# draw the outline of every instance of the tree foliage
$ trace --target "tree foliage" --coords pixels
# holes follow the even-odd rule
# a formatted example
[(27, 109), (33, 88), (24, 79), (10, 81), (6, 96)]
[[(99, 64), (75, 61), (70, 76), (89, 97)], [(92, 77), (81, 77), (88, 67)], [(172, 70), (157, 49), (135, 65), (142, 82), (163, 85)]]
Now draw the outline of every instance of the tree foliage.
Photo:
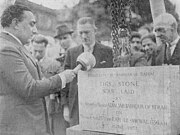
[[(134, 0), (134, 3), (132, 7), (132, 11), (140, 15), (142, 19), (142, 25), (146, 23), (151, 23), (152, 21), (151, 11), (150, 8), (150, 4), (149, 0)], [(165, 7), (167, 12), (172, 14), (177, 20), (178, 21), (179, 21), (179, 17), (177, 13), (175, 12), (175, 8), (176, 6), (172, 4), (169, 0), (164, 0), (165, 4)]]
[[(110, 6), (111, 0), (80, 0), (79, 4), (75, 6), (72, 10), (72, 18), (74, 26), (75, 28), (76, 24), (78, 18), (85, 16), (89, 16), (94, 18), (96, 22), (96, 24), (99, 29), (97, 35), (97, 37), (101, 40), (110, 40), (111, 36), (111, 13)], [(150, 8), (150, 4), (149, 0), (132, 0), (133, 2), (131, 8), (132, 12), (140, 16), (142, 18), (132, 18), (131, 28), (134, 30), (145, 24), (153, 23), (152, 22), (152, 18)], [(175, 5), (174, 5), (168, 0), (164, 0), (165, 2), (166, 11), (174, 15), (178, 22), (179, 22), (179, 17), (177, 13), (175, 11)]]

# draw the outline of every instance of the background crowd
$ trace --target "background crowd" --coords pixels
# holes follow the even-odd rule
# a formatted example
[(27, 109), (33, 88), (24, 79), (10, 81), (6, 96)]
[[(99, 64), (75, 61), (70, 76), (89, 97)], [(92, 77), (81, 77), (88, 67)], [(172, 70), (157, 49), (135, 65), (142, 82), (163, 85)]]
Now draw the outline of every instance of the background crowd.
[[(36, 20), (31, 10), (23, 6), (20, 6), (15, 4), (15, 5), (8, 7), (3, 13), (1, 20), (1, 24), (3, 28), (0, 38), (1, 38), (0, 43), (3, 44), (0, 48), (1, 83), (1, 95), (5, 95), (3, 100), (9, 100), (9, 97), (13, 97), (14, 103), (9, 103), (8, 108), (1, 102), (0, 107), (2, 106), (6, 109), (1, 109), (0, 116), (2, 116), (6, 110), (6, 112), (12, 111), (1, 118), (6, 122), (6, 126), (11, 129), (0, 127), (0, 133), (16, 132), (19, 135), (26, 131), (31, 135), (44, 133), (41, 122), (36, 122), (42, 126), (34, 127), (30, 126), (31, 130), (27, 128), (30, 125), (37, 120), (44, 120), (35, 117), (44, 117), (37, 114), (35, 114), (44, 112), (42, 107), (39, 99), (43, 98), (43, 103), (47, 109), (45, 117), (46, 129), (48, 134), (59, 135), (65, 135), (67, 127), (73, 126), (79, 124), (77, 76), (72, 71), (76, 66), (77, 57), (84, 52), (90, 52), (95, 56), (96, 60), (95, 68), (106, 68), (113, 67), (113, 58), (112, 43), (103, 45), (100, 39), (104, 38), (102, 30), (100, 34), (98, 29), (102, 28), (101, 24), (96, 17), (89, 17), (89, 15), (75, 19), (74, 25), (69, 25), (67, 22), (56, 26), (56, 31), (53, 36), (49, 36), (39, 33), (36, 27)], [(141, 66), (174, 65), (180, 65), (180, 38), (178, 33), (179, 29), (178, 19), (176, 14), (162, 13), (164, 14), (159, 15), (153, 23), (148, 23), (141, 26), (139, 21), (138, 26), (133, 25), (131, 26), (132, 30), (129, 39), (130, 52), (129, 61), (131, 67)], [(9, 115), (21, 120), (21, 124), (15, 126), (14, 123), (9, 121)], [(31, 116), (27, 112), (22, 113), (28, 117), (20, 118), (18, 111), (23, 111), (27, 109)], [(21, 108), (9, 108), (12, 105), (17, 106), (21, 103), (26, 104)], [(22, 124), (27, 120), (32, 119), (32, 122), (26, 125)], [(34, 92), (38, 88), (42, 90), (42, 91), (38, 93)], [(37, 77), (38, 72), (42, 72), (42, 76)], [(13, 81), (18, 77), (20, 77), (19, 81)], [(65, 86), (63, 86), (63, 78), (65, 78)], [(10, 92), (13, 90), (18, 91), (20, 88), (20, 92)], [(38, 110), (36, 105), (41, 106), (40, 110)], [(28, 92), (24, 94), (23, 87)], [(17, 69), (19, 68), (23, 68), (22, 72)], [(160, 40), (160, 45), (156, 43)], [(8, 88), (8, 92), (4, 91)], [(113, 39), (109, 39), (110, 42)], [(24, 128), (20, 127), (23, 125)], [(29, 57), (31, 61), (28, 60)]]

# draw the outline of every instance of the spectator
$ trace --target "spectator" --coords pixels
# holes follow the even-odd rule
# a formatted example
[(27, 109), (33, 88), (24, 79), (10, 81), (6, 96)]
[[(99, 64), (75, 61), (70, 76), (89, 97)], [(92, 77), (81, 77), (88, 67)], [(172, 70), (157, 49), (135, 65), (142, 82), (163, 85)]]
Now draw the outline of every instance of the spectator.
[(72, 36), (73, 30), (68, 27), (68, 25), (64, 24), (57, 27), (57, 32), (54, 38), (59, 41), (59, 45), (64, 49), (64, 52), (60, 53), (60, 57), (56, 59), (60, 62), (60, 64), (61, 62), (63, 66), (64, 64), (64, 62), (67, 51), (69, 48), (76, 46), (75, 42), (73, 41)]
[(154, 30), (156, 34), (157, 38), (161, 40), (162, 44), (158, 47), (157, 52), (157, 56), (155, 61), (156, 65), (170, 64), (175, 65), (180, 65), (180, 36), (178, 35), (177, 28), (178, 27), (176, 19), (170, 14), (168, 13), (164, 13), (155, 18), (154, 25)]
[[(61, 97), (60, 98), (61, 93), (59, 92), (55, 94), (58, 95), (59, 99), (59, 101), (58, 100), (50, 99), (50, 108), (55, 108), (50, 110), (53, 110), (49, 112), (51, 117), (51, 127), (54, 134), (55, 135), (60, 135), (58, 134), (65, 135), (66, 135), (66, 128), (69, 127), (69, 123), (64, 120), (62, 108), (60, 101)], [(58, 41), (58, 45), (60, 45), (60, 46), (64, 51), (62, 54), (60, 51), (59, 55), (56, 59), (60, 64), (63, 67), (66, 54), (67, 49), (73, 46), (74, 46), (74, 41), (73, 43), (72, 36), (73, 30), (72, 30), (65, 24), (64, 24), (57, 27), (57, 32), (55, 36), (54, 37), (55, 40)], [(57, 100), (58, 102), (56, 102)]]
[(31, 39), (33, 35), (37, 33), (36, 22), (35, 17), (30, 9), (21, 5), (11, 5), (5, 9), (1, 17), (1, 24), (3, 28), (3, 32), (0, 33), (0, 44), (1, 42), (0, 51), (0, 88), (1, 86), (0, 93), (1, 97), (0, 108), (0, 134), (5, 135), (9, 134), (20, 135), (50, 135), (51, 133), (49, 125), (48, 116), (46, 107), (46, 103), (44, 97), (59, 91), (64, 87), (65, 83), (72, 81), (75, 75), (72, 70), (62, 72), (62, 73), (53, 76), (48, 79), (41, 80), (41, 76), (40, 69), (36, 61), (30, 53), (24, 46)]
[(139, 33), (143, 36), (144, 36), (152, 32), (152, 30), (150, 29), (152, 29), (150, 25), (146, 24), (147, 25), (144, 25), (138, 29), (138, 33)]
[(132, 32), (130, 39), (129, 38), (130, 43), (130, 47), (131, 53), (133, 53), (140, 52), (142, 48), (141, 41), (141, 35), (137, 32)]
[(32, 54), (35, 58), (39, 64), (41, 68), (41, 70), (43, 74), (46, 78), (48, 78), (52, 76), (61, 72), (62, 72), (63, 69), (57, 61), (53, 60), (53, 59), (46, 56), (46, 52), (48, 43), (48, 41), (45, 36), (38, 34), (34, 36), (31, 42), (32, 42)]
[[(34, 36), (31, 42), (32, 42), (32, 53), (35, 58), (39, 64), (44, 77), (47, 78), (48, 78), (63, 71), (63, 67), (55, 60), (46, 56), (46, 52), (48, 43), (48, 40), (45, 36), (38, 34)], [(56, 111), (60, 111), (59, 103), (58, 105), (57, 103), (56, 105), (55, 100), (59, 101), (60, 100), (57, 94), (51, 94), (49, 98), (49, 96), (46, 97), (47, 106), (50, 119), (50, 123), (51, 129), (54, 135), (54, 121), (53, 116)], [(59, 126), (58, 129), (60, 128)], [(57, 120), (59, 120), (58, 118)], [(59, 132), (60, 134), (60, 131)]]
[(130, 61), (130, 65), (131, 67), (142, 66), (147, 66), (147, 61), (143, 52), (141, 52), (142, 48), (141, 41), (141, 35), (137, 32), (132, 32), (130, 39), (130, 48), (131, 52)]
[[(76, 67), (76, 60), (79, 55), (84, 52), (88, 52), (92, 53), (95, 57), (96, 59), (96, 63), (95, 68), (103, 68), (112, 67), (113, 65), (113, 60), (112, 49), (109, 47), (96, 42), (95, 35), (97, 28), (96, 28), (94, 20), (90, 17), (83, 17), (79, 19), (77, 23), (77, 32), (81, 40), (81, 44), (78, 46), (71, 48), (67, 51), (67, 56), (65, 62), (65, 69), (72, 69)], [(65, 91), (62, 91), (62, 101), (64, 108), (64, 114), (65, 120), (69, 121), (71, 127), (72, 126), (79, 124), (79, 113), (78, 100), (78, 96), (77, 77), (70, 85), (65, 88)], [(67, 94), (66, 89), (68, 89), (68, 93)]]
[(148, 34), (141, 39), (143, 50), (145, 52), (147, 60), (149, 66), (153, 66), (155, 65), (154, 61), (155, 62), (154, 60), (156, 53), (157, 48), (156, 39), (155, 35), (152, 33), (150, 34)]

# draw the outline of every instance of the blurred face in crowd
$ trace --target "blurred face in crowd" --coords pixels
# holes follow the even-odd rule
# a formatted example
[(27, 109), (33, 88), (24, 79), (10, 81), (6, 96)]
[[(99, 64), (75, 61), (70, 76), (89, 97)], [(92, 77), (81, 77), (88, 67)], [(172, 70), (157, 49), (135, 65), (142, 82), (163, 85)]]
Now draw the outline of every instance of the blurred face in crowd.
[(164, 27), (160, 26), (156, 26), (154, 30), (156, 35), (156, 37), (157, 37), (164, 43), (166, 42), (171, 43), (174, 39), (173, 37), (174, 33), (173, 35), (174, 31), (173, 33), (174, 29), (170, 26)]
[(71, 34), (67, 34), (60, 36), (58, 39), (61, 46), (64, 50), (66, 50), (71, 46), (72, 42), (72, 38)]
[(46, 47), (44, 42), (40, 43), (32, 42), (32, 53), (35, 58), (39, 61), (45, 56), (46, 51)]
[(15, 27), (16, 30), (17, 28), (18, 33), (17, 31), (17, 35), (16, 35), (23, 44), (27, 44), (32, 37), (33, 35), (37, 33), (36, 23), (35, 18), (32, 12), (28, 11), (24, 11), (23, 19), (22, 21), (17, 23)]
[(151, 55), (153, 53), (157, 46), (155, 42), (153, 42), (151, 38), (145, 38), (142, 40), (142, 44), (143, 50), (147, 53), (145, 54)]
[(131, 50), (132, 54), (134, 52), (140, 51), (141, 47), (141, 39), (137, 37), (136, 37), (132, 38), (132, 40), (130, 42)]
[(90, 46), (95, 43), (95, 29), (91, 24), (85, 23), (87, 24), (82, 24), (78, 26), (77, 27), (77, 31), (79, 36), (82, 43), (83, 44), (87, 46)]

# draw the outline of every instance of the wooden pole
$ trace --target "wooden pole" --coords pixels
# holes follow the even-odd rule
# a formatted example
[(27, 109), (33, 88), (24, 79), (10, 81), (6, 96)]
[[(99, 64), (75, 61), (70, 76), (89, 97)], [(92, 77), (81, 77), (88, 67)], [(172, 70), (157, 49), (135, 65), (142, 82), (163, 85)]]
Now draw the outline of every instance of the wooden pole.
[[(161, 14), (166, 12), (164, 1), (165, 0), (148, 0), (150, 1), (150, 5), (151, 11), (153, 21), (154, 23), (155, 18)], [(157, 47), (158, 46), (162, 44), (159, 38), (156, 38)]]
[(152, 14), (153, 22), (155, 18), (159, 15), (166, 12), (164, 1), (165, 0), (150, 0), (151, 14)]

